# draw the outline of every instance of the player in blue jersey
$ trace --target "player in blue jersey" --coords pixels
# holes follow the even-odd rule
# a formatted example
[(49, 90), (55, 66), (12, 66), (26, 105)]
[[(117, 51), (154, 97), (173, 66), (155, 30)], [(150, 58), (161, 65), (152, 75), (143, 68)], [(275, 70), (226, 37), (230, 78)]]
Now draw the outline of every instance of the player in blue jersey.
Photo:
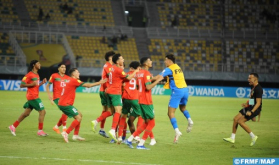
[(188, 100), (189, 93), (183, 72), (180, 67), (176, 64), (175, 63), (175, 56), (172, 54), (170, 54), (166, 56), (165, 61), (164, 61), (167, 68), (166, 68), (157, 76), (156, 77), (162, 80), (165, 76), (167, 78), (167, 82), (164, 86), (164, 88), (173, 90), (169, 101), (168, 110), (168, 115), (172, 125), (175, 131), (175, 134), (174, 143), (177, 143), (179, 138), (182, 134), (179, 130), (178, 128), (177, 121), (175, 117), (175, 112), (178, 106), (180, 110), (188, 120), (188, 126), (187, 130), (188, 134), (190, 132), (192, 128), (194, 123), (192, 121), (189, 113), (186, 109), (186, 105)]

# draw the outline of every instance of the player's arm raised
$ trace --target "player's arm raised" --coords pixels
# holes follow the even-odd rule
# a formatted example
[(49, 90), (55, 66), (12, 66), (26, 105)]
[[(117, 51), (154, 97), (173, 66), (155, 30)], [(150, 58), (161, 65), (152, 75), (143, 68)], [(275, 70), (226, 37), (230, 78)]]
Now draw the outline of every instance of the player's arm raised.
[(102, 84), (106, 82), (107, 82), (107, 78), (105, 79), (103, 79), (98, 82), (92, 83), (85, 83), (81, 86), (89, 88), (92, 87)]
[(128, 77), (126, 77), (126, 79), (131, 80), (139, 70), (141, 68), (138, 68), (135, 70), (134, 71), (132, 74), (128, 75)]
[[(146, 85), (146, 89), (149, 90), (150, 90), (157, 85), (160, 81), (164, 79), (164, 77), (160, 75), (155, 76), (158, 78), (156, 79), (157, 80), (152, 83), (148, 85)], [(157, 77), (157, 76), (158, 76), (159, 77)]]

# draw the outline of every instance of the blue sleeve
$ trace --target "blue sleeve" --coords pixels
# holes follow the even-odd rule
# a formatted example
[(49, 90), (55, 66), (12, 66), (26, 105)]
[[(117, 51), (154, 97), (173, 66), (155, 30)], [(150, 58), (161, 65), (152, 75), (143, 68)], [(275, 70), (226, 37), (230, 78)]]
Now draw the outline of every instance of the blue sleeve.
[(167, 68), (166, 68), (159, 74), (162, 75), (164, 77), (172, 75), (172, 73), (171, 69)]

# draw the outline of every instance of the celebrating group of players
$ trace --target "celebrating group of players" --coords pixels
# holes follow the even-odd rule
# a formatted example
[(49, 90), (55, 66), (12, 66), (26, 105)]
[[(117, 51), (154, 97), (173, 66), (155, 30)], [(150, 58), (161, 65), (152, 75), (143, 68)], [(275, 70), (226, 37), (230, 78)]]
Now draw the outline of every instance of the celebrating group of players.
[[(188, 100), (188, 91), (183, 72), (180, 67), (176, 64), (174, 55), (170, 54), (166, 56), (165, 61), (166, 68), (158, 75), (154, 77), (148, 70), (152, 67), (152, 60), (148, 57), (140, 58), (140, 62), (134, 61), (129, 64), (129, 73), (124, 73), (124, 59), (121, 54), (110, 51), (105, 54), (106, 63), (103, 68), (102, 74), (102, 78), (99, 82), (93, 83), (85, 83), (79, 80), (79, 72), (76, 67), (69, 70), (69, 76), (66, 75), (66, 68), (64, 64), (59, 64), (57, 73), (52, 74), (46, 88), (49, 98), (52, 104), (56, 104), (63, 113), (57, 124), (53, 128), (54, 131), (60, 134), (59, 126), (63, 125), (63, 131), (61, 134), (65, 142), (69, 143), (68, 136), (73, 129), (74, 131), (73, 140), (77, 140), (81, 141), (86, 140), (78, 134), (82, 117), (81, 112), (74, 107), (75, 93), (77, 87), (81, 86), (89, 88), (94, 86), (101, 85), (100, 90), (100, 95), (103, 111), (99, 117), (91, 122), (93, 132), (96, 132), (98, 123), (100, 122), (100, 129), (99, 134), (105, 137), (108, 137), (104, 129), (106, 118), (113, 115), (113, 120), (111, 128), (108, 133), (114, 142), (120, 143), (123, 142), (133, 149), (132, 140), (138, 141), (137, 149), (147, 149), (144, 144), (149, 135), (151, 139), (150, 145), (155, 145), (156, 143), (152, 130), (155, 126), (153, 102), (152, 103), (151, 89), (166, 77), (167, 81), (164, 87), (172, 89), (172, 92), (168, 107), (168, 115), (175, 132), (174, 143), (177, 143), (179, 138), (182, 134), (178, 128), (175, 116), (175, 112), (178, 106), (188, 121), (187, 133), (191, 131), (193, 124), (189, 113), (186, 109), (186, 105)], [(20, 116), (9, 128), (12, 134), (16, 137), (15, 130), (22, 120), (28, 116), (34, 108), (39, 112), (39, 119), (38, 136), (48, 136), (43, 130), (43, 124), (45, 113), (45, 109), (43, 104), (39, 97), (39, 86), (47, 82), (45, 78), (41, 83), (38, 73), (40, 66), (39, 61), (33, 60), (30, 64), (30, 71), (22, 80), (21, 87), (27, 87), (27, 101), (24, 105), (25, 110)], [(125, 140), (127, 123), (126, 125), (127, 116), (129, 128), (131, 132), (131, 136)], [(72, 117), (75, 119), (67, 129), (66, 124), (67, 117)], [(53, 95), (52, 97), (49, 88), (53, 83)], [(137, 128), (135, 130), (134, 121), (138, 118)], [(138, 136), (144, 131), (142, 138)]]

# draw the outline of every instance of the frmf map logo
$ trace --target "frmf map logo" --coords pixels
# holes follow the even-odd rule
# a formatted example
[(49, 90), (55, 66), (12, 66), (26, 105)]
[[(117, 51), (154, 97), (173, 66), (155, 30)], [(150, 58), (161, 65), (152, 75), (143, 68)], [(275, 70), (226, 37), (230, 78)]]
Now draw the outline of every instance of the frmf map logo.
[(233, 158), (233, 165), (279, 165), (279, 158)]

